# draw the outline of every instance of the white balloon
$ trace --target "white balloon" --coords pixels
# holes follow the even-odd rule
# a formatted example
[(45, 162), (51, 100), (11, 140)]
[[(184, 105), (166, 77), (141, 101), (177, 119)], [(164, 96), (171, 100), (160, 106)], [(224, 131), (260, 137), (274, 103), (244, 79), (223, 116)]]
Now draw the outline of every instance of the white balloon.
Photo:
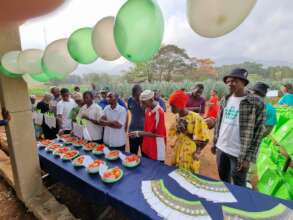
[(18, 63), (18, 57), (20, 53), (20, 51), (9, 51), (2, 56), (1, 61), (2, 66), (7, 70), (12, 73), (17, 74), (21, 74), (23, 73), (19, 70)]
[(96, 52), (101, 58), (105, 60), (112, 61), (117, 59), (121, 56), (117, 49), (116, 44), (114, 38), (114, 27), (115, 17), (111, 16), (109, 16), (102, 19), (97, 23), (93, 29), (92, 36), (92, 40), (93, 46)]
[(38, 49), (29, 49), (21, 52), (18, 57), (18, 65), (19, 69), (22, 73), (35, 74), (39, 74), (43, 72), (42, 67), (42, 61), (43, 51)]
[(187, 0), (187, 13), (188, 21), (192, 29), (197, 33), (202, 36), (211, 38), (215, 37), (219, 37), (224, 35), (230, 32), (239, 26), (245, 19), (249, 14), (253, 8), (257, 0)]
[(49, 71), (51, 72), (63, 74), (68, 74), (72, 72), (77, 68), (78, 64), (74, 59), (72, 59), (68, 51), (67, 46), (67, 39), (61, 39), (55, 41), (48, 45), (44, 52), (43, 59), (44, 64)]

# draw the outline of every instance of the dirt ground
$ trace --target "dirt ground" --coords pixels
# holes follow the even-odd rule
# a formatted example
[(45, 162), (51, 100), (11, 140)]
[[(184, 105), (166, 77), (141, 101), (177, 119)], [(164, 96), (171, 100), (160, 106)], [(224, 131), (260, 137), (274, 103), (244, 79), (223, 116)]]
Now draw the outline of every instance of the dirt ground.
[[(86, 200), (79, 194), (59, 183), (53, 185), (51, 180), (46, 180), (45, 184), (46, 184), (51, 192), (56, 198), (60, 202), (67, 205), (72, 213), (78, 218), (85, 220), (97, 219), (97, 215), (98, 217), (106, 207), (100, 206), (99, 207), (92, 203)], [(22, 203), (18, 200), (13, 189), (7, 185), (7, 183), (0, 176), (0, 220), (35, 220), (35, 217), (29, 213)], [(212, 155), (210, 150), (211, 144), (210, 144), (204, 149), (201, 160), (201, 167), (200, 174), (211, 177), (217, 179), (218, 177), (216, 166), (215, 157), (216, 156)], [(110, 211), (102, 218), (103, 220), (118, 219), (126, 219), (119, 213), (115, 209), (108, 208)], [(166, 124), (167, 130), (174, 122), (175, 118), (172, 113), (168, 112), (166, 115)], [(2, 127), (0, 130), (0, 138), (4, 137), (4, 130)], [(212, 130), (211, 132), (211, 138), (212, 140)]]
[(32, 214), (28, 212), (23, 203), (19, 201), (15, 194), (14, 190), (6, 183), (2, 177), (0, 177), (0, 219), (3, 220), (35, 220), (35, 218)]

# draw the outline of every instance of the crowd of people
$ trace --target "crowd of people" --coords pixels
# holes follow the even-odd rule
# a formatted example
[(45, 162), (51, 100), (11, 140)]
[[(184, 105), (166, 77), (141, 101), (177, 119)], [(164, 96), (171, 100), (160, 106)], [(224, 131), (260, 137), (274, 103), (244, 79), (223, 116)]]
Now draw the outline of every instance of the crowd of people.
[[(200, 166), (200, 158), (203, 150), (208, 143), (212, 143), (212, 151), (216, 156), (218, 171), (221, 180), (242, 186), (246, 185), (247, 174), (251, 163), (255, 163), (258, 148), (263, 137), (269, 133), (277, 121), (275, 107), (265, 99), (269, 86), (264, 83), (257, 83), (250, 89), (246, 88), (249, 84), (247, 69), (235, 69), (229, 75), (225, 76), (223, 80), (229, 90), (228, 95), (220, 99), (215, 88), (210, 93), (210, 99), (206, 100), (203, 96), (204, 86), (200, 84), (195, 85), (191, 93), (187, 93), (184, 88), (174, 91), (170, 96), (168, 102), (171, 112), (176, 114), (176, 124), (167, 132), (165, 122), (166, 103), (160, 96), (159, 91), (144, 90), (139, 84), (133, 86), (131, 95), (126, 102), (115, 92), (106, 87), (98, 91), (93, 83), (91, 90), (82, 93), (77, 85), (72, 93), (66, 88), (53, 87), (49, 93), (45, 94), (42, 100), (36, 104), (35, 110), (45, 113), (51, 112), (56, 115), (57, 123), (56, 129), (48, 127), (44, 121), (41, 127), (43, 138), (48, 139), (54, 139), (59, 134), (71, 134), (75, 123), (82, 121), (87, 130), (87, 136), (92, 142), (103, 143), (111, 149), (126, 150), (126, 136), (129, 140), (130, 153), (139, 154), (152, 160), (165, 161), (167, 138), (175, 139), (172, 149), (175, 153), (175, 166), (198, 173)], [(287, 83), (284, 87), (284, 96), (279, 100), (280, 105), (293, 106), (293, 86)], [(214, 129), (214, 136), (212, 141), (209, 133), (209, 129)]]

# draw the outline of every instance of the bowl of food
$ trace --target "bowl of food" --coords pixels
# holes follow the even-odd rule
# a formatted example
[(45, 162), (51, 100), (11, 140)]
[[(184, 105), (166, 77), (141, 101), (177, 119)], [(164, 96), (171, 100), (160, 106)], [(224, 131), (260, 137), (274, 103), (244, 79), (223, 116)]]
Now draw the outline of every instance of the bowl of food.
[(91, 174), (95, 174), (99, 172), (99, 168), (100, 166), (105, 164), (105, 161), (101, 160), (95, 160), (90, 164), (89, 164), (87, 168), (87, 172)]
[(97, 146), (92, 150), (92, 153), (95, 155), (100, 155), (104, 154), (105, 145), (103, 144), (101, 144)]
[(68, 140), (70, 137), (71, 139), (71, 135), (69, 134), (64, 134), (59, 136), (58, 135), (58, 139), (64, 142)]
[(59, 144), (52, 144), (48, 145), (45, 149), (46, 151), (50, 153), (57, 149), (57, 148), (61, 148), (62, 146)]
[(62, 160), (68, 161), (66, 160), (72, 160), (76, 158), (78, 155), (79, 157), (79, 152), (76, 150), (70, 150), (68, 151), (61, 156)]
[(91, 151), (98, 145), (95, 143), (88, 143), (84, 145), (83, 146), (83, 150), (87, 151)]
[(78, 139), (80, 140), (77, 140), (72, 143), (75, 148), (82, 148), (86, 143), (87, 145), (87, 141), (83, 139)]
[(62, 155), (72, 149), (68, 147), (58, 147), (60, 148), (56, 148), (53, 152), (53, 155), (59, 157), (63, 156)]
[(70, 137), (68, 138), (64, 141), (64, 145), (67, 146), (74, 145), (75, 142), (79, 140), (75, 137)]
[(113, 150), (109, 152), (105, 157), (107, 160), (117, 160), (119, 157), (119, 151), (117, 150)]
[(140, 157), (134, 154), (132, 155), (126, 156), (124, 160), (122, 162), (123, 166), (127, 167), (128, 168), (133, 168), (139, 166), (139, 165), (141, 161)]
[(84, 165), (84, 164), (86, 157), (85, 155), (81, 155), (77, 157), (72, 161), (73, 166), (78, 167), (83, 167)]
[(114, 167), (114, 168), (109, 169), (104, 172), (101, 178), (103, 182), (108, 183), (113, 183), (117, 182), (122, 178), (124, 173), (123, 174), (123, 170), (118, 167)]
[(45, 140), (41, 140), (39, 143), (40, 146), (47, 146), (55, 143), (53, 142), (55, 141), (47, 139)]

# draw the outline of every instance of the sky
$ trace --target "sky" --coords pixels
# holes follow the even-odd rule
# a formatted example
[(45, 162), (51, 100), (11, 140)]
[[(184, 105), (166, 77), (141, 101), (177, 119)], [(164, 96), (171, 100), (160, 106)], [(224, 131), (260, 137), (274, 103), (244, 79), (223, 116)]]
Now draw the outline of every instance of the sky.
[[(175, 44), (180, 47), (185, 49), (190, 56), (201, 58), (210, 58), (214, 59), (242, 57), (256, 60), (279, 61), (283, 61), (293, 63), (293, 43), (291, 43), (293, 38), (293, 0), (258, 0), (254, 8), (246, 19), (238, 28), (226, 35), (218, 38), (204, 38), (193, 32), (188, 23), (186, 16), (186, 0), (157, 0), (165, 18), (165, 30), (163, 44)], [(30, 20), (23, 24), (20, 28), (22, 49), (36, 48), (41, 49), (45, 49), (46, 45), (55, 40), (69, 37), (71, 33), (80, 28), (85, 27), (92, 27), (102, 18), (110, 15), (115, 16), (126, 0), (71, 0), (53, 13), (48, 15)], [(99, 58), (95, 63), (88, 65), (80, 65), (78, 72), (101, 72), (105, 71), (109, 72), (116, 67), (124, 65), (128, 62), (123, 58), (113, 62), (104, 61)]]

